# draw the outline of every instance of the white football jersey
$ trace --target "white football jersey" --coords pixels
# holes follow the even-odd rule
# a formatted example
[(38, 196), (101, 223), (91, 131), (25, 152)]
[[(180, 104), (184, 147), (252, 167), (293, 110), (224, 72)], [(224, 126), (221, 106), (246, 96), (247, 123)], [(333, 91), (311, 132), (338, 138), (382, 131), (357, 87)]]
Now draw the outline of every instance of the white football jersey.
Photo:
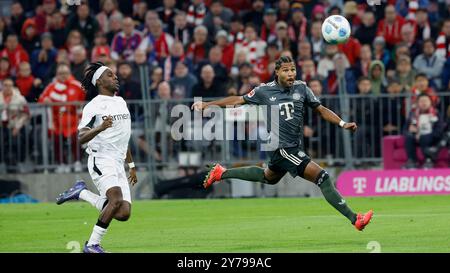
[(121, 96), (115, 96), (98, 95), (90, 101), (83, 109), (81, 121), (78, 127), (78, 130), (85, 128), (94, 128), (100, 126), (105, 118), (112, 115), (113, 122), (111, 127), (99, 133), (98, 135), (88, 142), (86, 151), (88, 154), (100, 157), (106, 157), (114, 159), (125, 159), (131, 134), (131, 118), (129, 110), (125, 101)]

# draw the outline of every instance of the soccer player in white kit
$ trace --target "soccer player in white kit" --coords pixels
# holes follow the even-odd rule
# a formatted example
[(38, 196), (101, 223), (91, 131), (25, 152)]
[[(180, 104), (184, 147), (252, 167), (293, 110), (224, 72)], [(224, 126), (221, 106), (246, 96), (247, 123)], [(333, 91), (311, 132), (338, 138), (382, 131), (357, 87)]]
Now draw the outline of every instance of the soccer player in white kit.
[[(134, 185), (137, 181), (136, 170), (129, 147), (129, 143), (131, 132), (131, 119), (127, 105), (123, 98), (115, 95), (119, 88), (118, 77), (108, 68), (99, 62), (90, 64), (85, 72), (85, 76), (82, 82), (82, 87), (88, 92), (98, 92), (97, 96), (90, 101), (83, 109), (81, 121), (78, 127), (79, 133), (79, 140), (81, 144), (87, 143), (86, 151), (89, 155), (88, 160), (88, 169), (92, 179), (100, 194), (100, 196), (88, 190), (84, 181), (79, 181), (71, 188), (60, 195), (57, 199), (57, 204), (61, 204), (69, 200), (80, 199), (87, 201), (100, 211), (100, 215), (89, 240), (85, 244), (83, 252), (88, 253), (101, 253), (105, 252), (100, 243), (112, 219), (120, 221), (127, 221), (130, 216), (131, 208), (131, 196), (129, 184)], [(130, 174), (127, 180), (124, 164), (126, 160)]]

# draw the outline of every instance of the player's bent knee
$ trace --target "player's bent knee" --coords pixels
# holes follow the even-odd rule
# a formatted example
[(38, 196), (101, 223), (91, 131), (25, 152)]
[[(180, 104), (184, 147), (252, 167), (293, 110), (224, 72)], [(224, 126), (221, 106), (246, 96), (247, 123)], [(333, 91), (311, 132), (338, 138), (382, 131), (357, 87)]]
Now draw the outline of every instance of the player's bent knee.
[(118, 199), (113, 199), (109, 200), (108, 205), (109, 206), (111, 206), (113, 210), (119, 210), (122, 204), (122, 201), (124, 201), (120, 198), (116, 198)]
[(115, 219), (119, 221), (126, 221), (130, 218), (131, 214), (131, 206), (127, 201), (123, 201), (122, 200), (120, 209), (116, 215)]

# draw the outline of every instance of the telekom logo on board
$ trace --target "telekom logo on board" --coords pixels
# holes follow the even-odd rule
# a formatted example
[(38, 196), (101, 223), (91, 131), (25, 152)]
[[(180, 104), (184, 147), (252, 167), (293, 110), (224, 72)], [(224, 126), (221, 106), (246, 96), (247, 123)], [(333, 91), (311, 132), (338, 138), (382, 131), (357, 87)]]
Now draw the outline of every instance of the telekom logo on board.
[(356, 191), (357, 194), (362, 194), (366, 188), (367, 186), (367, 181), (366, 177), (357, 177), (353, 178), (353, 187)]

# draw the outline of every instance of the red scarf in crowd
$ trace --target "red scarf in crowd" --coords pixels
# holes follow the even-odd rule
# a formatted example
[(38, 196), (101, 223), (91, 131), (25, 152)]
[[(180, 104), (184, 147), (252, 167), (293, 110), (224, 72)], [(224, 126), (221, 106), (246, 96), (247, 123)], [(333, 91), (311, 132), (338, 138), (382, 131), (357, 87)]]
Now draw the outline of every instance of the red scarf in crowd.
[(155, 50), (157, 53), (157, 58), (160, 59), (160, 58), (165, 55), (163, 54), (164, 52), (166, 57), (169, 56), (169, 48), (164, 31), (162, 34), (154, 41)]
[[(299, 26), (295, 26), (294, 24), (289, 25), (288, 29), (288, 33), (289, 37), (292, 41), (301, 41), (305, 39), (307, 32), (306, 34), (307, 26), (307, 21), (306, 17), (303, 16), (300, 22), (300, 24)], [(298, 37), (296, 37), (296, 33), (295, 28), (297, 27), (298, 29)]]

